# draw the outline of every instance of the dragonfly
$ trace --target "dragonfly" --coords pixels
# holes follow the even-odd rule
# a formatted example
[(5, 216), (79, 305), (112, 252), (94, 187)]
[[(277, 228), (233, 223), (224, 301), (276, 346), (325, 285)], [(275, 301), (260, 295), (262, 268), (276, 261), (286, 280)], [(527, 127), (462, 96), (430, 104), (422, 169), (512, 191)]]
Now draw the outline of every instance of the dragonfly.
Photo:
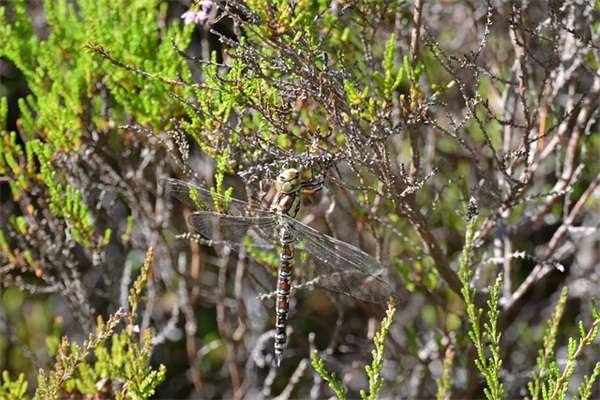
[(275, 335), (274, 344), (275, 364), (279, 366), (287, 344), (287, 329), (295, 252), (300, 254), (298, 258), (303, 261), (302, 276), (306, 282), (369, 302), (383, 304), (396, 299), (395, 293), (383, 278), (384, 268), (372, 257), (359, 248), (326, 235), (304, 224), (296, 219), (301, 203), (301, 195), (310, 195), (321, 189), (325, 182), (302, 181), (300, 170), (293, 168), (281, 170), (275, 181), (276, 192), (268, 209), (234, 198), (227, 199), (204, 188), (172, 178), (163, 179), (162, 183), (173, 196), (198, 210), (189, 215), (187, 222), (212, 243), (224, 244), (237, 252), (245, 245), (259, 251), (280, 255), (275, 296)]

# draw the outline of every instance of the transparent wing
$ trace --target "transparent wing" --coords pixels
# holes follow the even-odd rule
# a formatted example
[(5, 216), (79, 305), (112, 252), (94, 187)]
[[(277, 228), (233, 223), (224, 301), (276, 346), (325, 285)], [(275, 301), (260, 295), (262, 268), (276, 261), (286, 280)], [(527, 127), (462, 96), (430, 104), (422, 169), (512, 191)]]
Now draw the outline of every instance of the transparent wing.
[(278, 241), (279, 236), (277, 218), (276, 214), (270, 214), (266, 217), (262, 216), (256, 217), (238, 216), (202, 211), (192, 213), (188, 218), (188, 223), (196, 229), (201, 234), (205, 237), (218, 243), (224, 244), (237, 251), (246, 244), (249, 239), (256, 248), (265, 251), (276, 252), (279, 244)]
[[(312, 228), (284, 215), (282, 220), (294, 238), (295, 258), (296, 267), (302, 270), (303, 281), (314, 283), (327, 289), (335, 291), (370, 302), (385, 304), (391, 297), (395, 298), (394, 292), (382, 276), (384, 269), (375, 259), (356, 247), (323, 234)], [(277, 254), (279, 247), (279, 216), (269, 213), (269, 217), (244, 217), (200, 211), (189, 216), (188, 221), (200, 234), (216, 242), (224, 244), (238, 252), (250, 240), (257, 249)]]
[(309, 259), (313, 261), (310, 266), (303, 268), (304, 281), (313, 280), (317, 284), (327, 289), (332, 290), (367, 301), (384, 304), (391, 298), (396, 299), (394, 291), (386, 282), (383, 275), (385, 270), (375, 259), (358, 248), (347, 243), (337, 240), (291, 218), (285, 216), (285, 223), (296, 241), (297, 260)]
[(191, 207), (198, 208), (198, 204), (193, 200), (192, 196), (196, 196), (200, 200), (207, 210), (216, 212), (219, 208), (214, 205), (214, 198), (221, 202), (221, 205), (228, 204), (228, 214), (240, 216), (249, 215), (249, 214), (266, 217), (271, 214), (268, 211), (257, 208), (244, 201), (236, 199), (232, 199), (226, 202), (224, 197), (217, 194), (213, 197), (210, 191), (203, 188), (180, 180), (169, 178), (165, 178), (160, 180), (161, 185), (167, 189), (170, 194)]

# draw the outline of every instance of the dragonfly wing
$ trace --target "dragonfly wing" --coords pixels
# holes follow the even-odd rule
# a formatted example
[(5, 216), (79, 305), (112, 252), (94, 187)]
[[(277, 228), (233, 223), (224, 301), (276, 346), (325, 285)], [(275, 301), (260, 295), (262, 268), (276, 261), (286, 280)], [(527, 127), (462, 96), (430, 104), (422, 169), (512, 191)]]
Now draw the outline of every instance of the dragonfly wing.
[(313, 265), (303, 269), (305, 280), (313, 280), (317, 284), (325, 288), (355, 297), (366, 301), (385, 304), (391, 297), (395, 298), (394, 290), (387, 283), (384, 278), (385, 269), (371, 256), (356, 247), (328, 236), (296, 220), (286, 217), (285, 222), (297, 242), (297, 248), (301, 254), (301, 258), (311, 259)]
[[(279, 248), (279, 218), (296, 240), (298, 249), (304, 258), (311, 260), (308, 268), (303, 268), (304, 277), (325, 288), (372, 302), (385, 303), (395, 293), (382, 277), (384, 270), (376, 260), (358, 248), (325, 235), (288, 216), (277, 216), (268, 211), (254, 208), (244, 201), (233, 199), (225, 200), (223, 196), (212, 194), (209, 190), (175, 179), (167, 178), (160, 181), (170, 194), (192, 207), (208, 210), (195, 212), (188, 217), (188, 222), (203, 236), (217, 243), (221, 243), (237, 251), (248, 243), (252, 244), (256, 249), (273, 253)], [(222, 208), (215, 206), (215, 201), (222, 205), (227, 204), (228, 214), (216, 212)]]
[(203, 236), (215, 242), (224, 244), (237, 251), (248, 243), (247, 240), (255, 247), (260, 250), (271, 252), (276, 251), (278, 246), (277, 237), (277, 224), (272, 216), (266, 217), (254, 217), (238, 216), (202, 211), (196, 211), (188, 217), (188, 223), (196, 229)]
[(397, 297), (394, 291), (381, 276), (356, 272), (341, 272), (327, 273), (322, 268), (317, 276), (313, 282), (326, 289), (331, 290), (366, 301), (381, 304), (386, 304), (390, 299), (397, 304)]
[(223, 205), (227, 204), (229, 214), (239, 216), (246, 215), (250, 213), (257, 213), (265, 215), (267, 212), (253, 208), (245, 201), (234, 199), (225, 200), (223, 196), (216, 194), (213, 195), (209, 190), (203, 188), (186, 182), (171, 178), (165, 178), (160, 180), (161, 185), (166, 188), (170, 194), (189, 206), (196, 208), (200, 206), (193, 198), (196, 197), (201, 202), (205, 209), (215, 211), (218, 209), (214, 203), (216, 199)]

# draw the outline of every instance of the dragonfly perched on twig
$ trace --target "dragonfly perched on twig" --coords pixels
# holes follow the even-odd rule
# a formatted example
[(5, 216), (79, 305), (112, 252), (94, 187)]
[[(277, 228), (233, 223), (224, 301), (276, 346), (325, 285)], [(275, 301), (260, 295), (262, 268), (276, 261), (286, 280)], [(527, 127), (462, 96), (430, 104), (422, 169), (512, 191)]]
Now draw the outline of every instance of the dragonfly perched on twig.
[[(162, 183), (172, 195), (190, 206), (205, 210), (196, 211), (188, 217), (188, 223), (202, 235), (215, 243), (222, 243), (234, 250), (238, 250), (243, 246), (249, 245), (260, 251), (278, 252), (280, 260), (278, 272), (276, 295), (275, 354), (279, 366), (287, 341), (287, 324), (292, 277), (294, 251), (301, 253), (301, 260), (309, 261), (312, 268), (303, 265), (302, 274), (305, 281), (366, 301), (384, 304), (395, 297), (394, 291), (382, 278), (383, 268), (375, 259), (358, 248), (321, 233), (295, 219), (301, 204), (301, 194), (312, 194), (322, 188), (323, 182), (301, 181), (299, 170), (291, 168), (282, 171), (276, 178), (275, 185), (277, 191), (268, 210), (253, 206), (244, 201), (224, 198), (205, 189), (176, 179), (163, 179)], [(222, 212), (224, 206), (228, 212)]]

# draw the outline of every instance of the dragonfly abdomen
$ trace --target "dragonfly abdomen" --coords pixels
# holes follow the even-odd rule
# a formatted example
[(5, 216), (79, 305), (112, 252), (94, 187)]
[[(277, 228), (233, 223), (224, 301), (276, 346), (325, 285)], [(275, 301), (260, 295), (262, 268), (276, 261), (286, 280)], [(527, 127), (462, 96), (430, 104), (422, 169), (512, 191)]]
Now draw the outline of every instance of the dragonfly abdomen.
[(293, 239), (289, 232), (284, 228), (282, 228), (280, 238), (282, 246), (280, 257), (280, 262), (278, 270), (278, 275), (276, 295), (276, 313), (275, 334), (274, 349), (278, 367), (287, 343), (287, 322), (289, 311), (289, 301), (292, 277), (292, 267), (294, 254), (292, 245)]

